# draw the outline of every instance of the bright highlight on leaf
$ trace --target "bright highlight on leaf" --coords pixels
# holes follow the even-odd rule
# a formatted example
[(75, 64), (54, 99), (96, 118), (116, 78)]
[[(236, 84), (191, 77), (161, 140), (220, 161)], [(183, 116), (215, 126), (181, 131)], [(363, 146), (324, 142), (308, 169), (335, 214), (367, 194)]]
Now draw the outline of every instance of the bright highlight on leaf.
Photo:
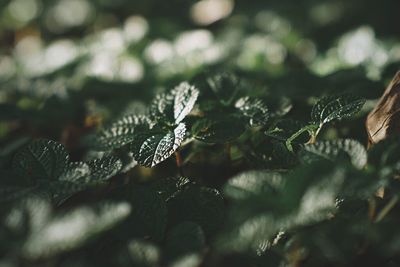
[(235, 102), (235, 107), (237, 108), (242, 112), (244, 116), (249, 118), (249, 122), (250, 126), (263, 126), (267, 125), (270, 116), (268, 108), (264, 102), (260, 99), (252, 99), (249, 97), (244, 97)]
[(153, 118), (157, 121), (162, 121), (164, 120), (173, 122), (174, 124), (178, 124), (191, 112), (198, 97), (199, 93), (198, 89), (197, 89), (186, 82), (182, 82), (182, 83), (169, 92), (157, 95), (152, 103), (150, 108), (150, 112)]
[(27, 257), (35, 259), (56, 254), (73, 249), (80, 246), (90, 239), (94, 237), (98, 234), (105, 231), (128, 216), (130, 212), (130, 206), (126, 203), (107, 203), (92, 207), (81, 207), (60, 216), (56, 216), (43, 224), (34, 229), (26, 242), (22, 248), (23, 252)]
[(319, 141), (313, 144), (309, 144), (305, 145), (300, 153), (300, 156), (302, 160), (309, 163), (310, 162), (317, 161), (321, 159), (330, 160), (336, 160), (344, 155), (343, 154), (347, 155), (354, 166), (361, 169), (366, 165), (367, 161), (367, 152), (364, 146), (358, 142), (354, 140), (346, 139), (339, 140), (327, 141)]
[(105, 129), (98, 134), (95, 140), (98, 148), (108, 150), (124, 148), (129, 150), (132, 154), (136, 162), (145, 167), (153, 167), (170, 157), (179, 147), (183, 141), (186, 135), (186, 127), (183, 121), (193, 108), (200, 92), (197, 89), (186, 82), (183, 82), (169, 92), (157, 95), (150, 106), (149, 111), (150, 116), (140, 115), (141, 116), (128, 115), (113, 123), (110, 127)]
[(325, 124), (333, 120), (347, 118), (352, 116), (359, 112), (365, 103), (365, 99), (360, 98), (352, 95), (344, 94), (345, 95), (329, 96), (325, 97), (318, 101), (314, 106), (311, 113), (311, 118), (313, 123), (321, 125)]
[(150, 130), (147, 132), (137, 134), (134, 139), (130, 144), (130, 148), (133, 152), (135, 156), (135, 160), (140, 164), (147, 167), (153, 167), (163, 161), (169, 157), (178, 149), (185, 137), (186, 131), (186, 127), (184, 123), (180, 123), (173, 131), (154, 130)]

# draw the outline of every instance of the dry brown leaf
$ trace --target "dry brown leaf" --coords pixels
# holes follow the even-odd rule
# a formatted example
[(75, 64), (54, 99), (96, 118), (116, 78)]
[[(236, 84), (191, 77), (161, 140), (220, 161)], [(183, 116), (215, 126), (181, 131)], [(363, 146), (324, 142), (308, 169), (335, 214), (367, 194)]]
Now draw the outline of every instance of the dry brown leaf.
[(374, 144), (394, 134), (400, 134), (400, 70), (395, 76), (389, 85), (380, 99), (378, 103), (375, 107), (369, 114), (366, 121), (366, 126), (369, 139), (369, 145)]

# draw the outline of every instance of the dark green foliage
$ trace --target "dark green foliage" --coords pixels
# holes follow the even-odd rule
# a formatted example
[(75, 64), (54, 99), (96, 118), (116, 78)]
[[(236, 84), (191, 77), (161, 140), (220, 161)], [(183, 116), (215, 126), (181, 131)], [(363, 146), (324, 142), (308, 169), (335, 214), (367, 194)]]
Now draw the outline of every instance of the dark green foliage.
[(21, 176), (30, 178), (31, 179), (42, 179), (53, 180), (60, 176), (67, 168), (67, 165), (69, 160), (69, 156), (65, 149), (62, 145), (50, 140), (39, 140), (32, 143), (19, 151), (16, 155), (13, 162), (13, 167)]
[(186, 135), (186, 125), (182, 121), (191, 111), (197, 99), (199, 93), (196, 88), (185, 82), (179, 85), (169, 92), (157, 95), (150, 107), (149, 112), (150, 116), (135, 116), (129, 115), (113, 123), (110, 127), (105, 129), (100, 132), (94, 142), (94, 146), (100, 142), (100, 149), (113, 149), (125, 147), (133, 154), (133, 158), (141, 165), (147, 167), (153, 167), (171, 156), (179, 147), (184, 140)]
[(313, 123), (321, 125), (321, 126), (332, 121), (336, 119), (341, 119), (350, 117), (360, 111), (362, 107), (365, 103), (365, 99), (361, 99), (358, 97), (350, 95), (339, 95), (337, 96), (333, 96), (325, 97), (318, 101), (314, 106), (312, 110), (311, 117)]
[(192, 130), (192, 134), (194, 138), (203, 142), (210, 143), (226, 143), (235, 140), (244, 132), (245, 128), (243, 123), (238, 116), (218, 114), (205, 118), (200, 119), (193, 125)]
[[(230, 266), (251, 263), (255, 266), (290, 264), (310, 258), (311, 266), (326, 263), (343, 264), (350, 257), (356, 255), (359, 242), (369, 242), (374, 246), (380, 242), (381, 223), (391, 223), (395, 219), (393, 210), (400, 197), (398, 139), (394, 137), (377, 144), (368, 152), (358, 140), (337, 138), (324, 140), (319, 135), (323, 126), (331, 121), (349, 118), (359, 112), (365, 101), (361, 98), (345, 95), (324, 97), (311, 108), (311, 120), (288, 118), (286, 104), (276, 103), (271, 110), (261, 96), (247, 96), (239, 76), (229, 73), (213, 75), (198, 89), (184, 82), (168, 92), (157, 94), (148, 109), (137, 109), (134, 114), (125, 113), (106, 126), (83, 138), (88, 149), (85, 161), (72, 161), (65, 147), (60, 143), (44, 139), (16, 142), (2, 152), (3, 179), (0, 194), (2, 202), (10, 204), (2, 209), (4, 240), (13, 239), (12, 245), (0, 247), (2, 252), (13, 251), (15, 257), (31, 261), (75, 255), (81, 255), (98, 264), (125, 266), (198, 266), (203, 263), (211, 265), (227, 261)], [(352, 239), (346, 244), (333, 233), (341, 229)], [(85, 254), (103, 258), (96, 253), (99, 248), (109, 260), (100, 263)], [(384, 259), (393, 258), (394, 252), (383, 253), (375, 251), (377, 257)], [(384, 189), (388, 197), (380, 201), (374, 194)], [(175, 153), (176, 167), (172, 161), (165, 161)], [(319, 242), (325, 242), (335, 250), (331, 251)], [(361, 226), (360, 230), (353, 230), (353, 222)], [(292, 253), (306, 252), (299, 258)], [(222, 90), (231, 90), (230, 94), (224, 95)], [(105, 204), (95, 204), (99, 199)], [(313, 229), (318, 236), (309, 233)], [(228, 174), (226, 167), (232, 168)]]
[[(400, 136), (392, 136), (378, 143), (366, 145), (365, 116), (372, 110), (385, 87), (399, 69), (399, 0), (251, 1), (235, 0), (163, 1), (95, 0), (7, 0), (0, 3), (0, 266), (15, 267), (280, 267), (329, 267), (400, 266)], [(396, 114), (385, 114), (396, 122)]]
[(205, 246), (205, 237), (203, 232), (200, 226), (194, 223), (190, 222), (185, 222), (178, 224), (173, 228), (171, 229), (166, 238), (166, 254), (167, 260), (171, 262), (183, 257), (187, 256), (192, 254), (201, 253)]
[(331, 160), (335, 160), (339, 158), (343, 158), (346, 156), (343, 153), (347, 155), (354, 166), (360, 169), (364, 167), (367, 162), (367, 153), (363, 145), (356, 141), (348, 139), (343, 140), (323, 141), (319, 141), (313, 144), (308, 144), (303, 146), (300, 157), (305, 162), (310, 162), (317, 161), (322, 159)]
[[(64, 200), (72, 195), (89, 187), (103, 183), (112, 177), (120, 171), (122, 166), (121, 161), (117, 158), (113, 156), (107, 156), (87, 162), (70, 162), (68, 154), (63, 145), (50, 140), (38, 140), (32, 142), (21, 149), (17, 152), (13, 160), (13, 171), (11, 175), (19, 177), (20, 181), (16, 179), (12, 180), (12, 185), (5, 184), (3, 188), (4, 195), (0, 198), (4, 201), (7, 201), (19, 198), (32, 193), (37, 194), (47, 194), (56, 202)], [(25, 187), (19, 185), (22, 181)]]
[(171, 222), (175, 224), (180, 222), (189, 221), (195, 222), (201, 226), (207, 236), (213, 236), (220, 228), (224, 220), (224, 202), (219, 192), (215, 189), (207, 188), (192, 184), (189, 184), (173, 195), (168, 201), (169, 219), (170, 217)]

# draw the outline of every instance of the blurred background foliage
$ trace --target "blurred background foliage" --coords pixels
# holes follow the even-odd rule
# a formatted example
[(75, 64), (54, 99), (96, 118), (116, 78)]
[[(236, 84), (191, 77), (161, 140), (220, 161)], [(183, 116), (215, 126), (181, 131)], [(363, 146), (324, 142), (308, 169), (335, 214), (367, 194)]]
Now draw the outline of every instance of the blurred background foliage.
[[(288, 1), (254, 1), (212, 0), (193, 1), (185, 0), (159, 1), (89, 0), (2, 0), (0, 6), (0, 120), (24, 119), (47, 135), (60, 139), (60, 132), (67, 121), (94, 124), (98, 116), (107, 119), (111, 113), (121, 113), (123, 107), (132, 106), (140, 108), (137, 102), (131, 103), (132, 99), (139, 100), (147, 99), (162, 87), (171, 85), (182, 79), (190, 79), (203, 72), (221, 68), (234, 71), (255, 79), (271, 94), (280, 94), (303, 101), (304, 91), (309, 96), (318, 96), (330, 90), (351, 90), (370, 99), (378, 98), (384, 81), (392, 76), (400, 59), (399, 28), (396, 21), (400, 3), (395, 0), (374, 1), (370, 0)], [(19, 127), (15, 124), (1, 122), (0, 127), (0, 141)], [(50, 121), (54, 122), (50, 130), (45, 125)]]
[[(84, 120), (87, 115), (100, 114), (104, 118), (130, 104), (138, 108), (138, 103), (126, 103), (133, 100), (147, 99), (162, 87), (171, 85), (182, 79), (190, 79), (203, 72), (223, 68), (241, 73), (257, 80), (271, 94), (280, 94), (302, 100), (305, 91), (308, 96), (318, 96), (330, 90), (351, 90), (370, 99), (378, 98), (384, 81), (392, 76), (400, 59), (399, 28), (396, 21), (400, 3), (395, 0), (374, 1), (370, 0), (288, 1), (253, 1), (211, 0), (194, 1), (184, 0), (161, 1), (87, 0), (2, 0), (1, 4), (0, 21), (0, 119), (5, 120), (25, 118), (38, 124), (46, 117), (45, 121), (54, 121), (53, 130), (46, 129), (48, 134), (61, 134), (55, 130), (60, 122)], [(0, 123), (0, 141), (18, 126)], [(90, 118), (86, 118), (87, 125), (93, 123)]]

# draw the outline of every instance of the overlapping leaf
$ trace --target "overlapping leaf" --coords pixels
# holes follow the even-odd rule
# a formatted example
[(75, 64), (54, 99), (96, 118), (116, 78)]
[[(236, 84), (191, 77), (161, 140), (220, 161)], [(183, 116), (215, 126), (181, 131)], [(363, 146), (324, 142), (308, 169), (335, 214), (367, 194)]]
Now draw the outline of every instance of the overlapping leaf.
[(317, 161), (321, 159), (332, 160), (336, 160), (343, 155), (347, 155), (350, 159), (353, 165), (358, 168), (362, 168), (366, 165), (367, 161), (367, 153), (365, 147), (357, 141), (349, 139), (337, 139), (339, 140), (325, 141), (319, 141), (313, 144), (305, 144), (300, 152), (300, 156), (304, 162), (310, 162)]
[(220, 228), (224, 218), (224, 204), (222, 196), (217, 190), (190, 184), (172, 196), (167, 202), (170, 219), (175, 224), (180, 222), (189, 221), (195, 222), (201, 226), (207, 236), (215, 233)]
[(153, 167), (163, 161), (169, 157), (178, 149), (185, 137), (186, 133), (186, 127), (184, 123), (181, 123), (172, 131), (159, 130), (153, 129), (147, 132), (138, 133), (130, 144), (130, 148), (133, 152), (136, 161), (140, 164), (147, 167)]
[(182, 121), (192, 110), (199, 94), (197, 89), (186, 82), (183, 82), (168, 93), (164, 93), (157, 95), (150, 107), (150, 117), (142, 116), (127, 116), (122, 118), (100, 133), (97, 138), (97, 146), (104, 149), (113, 149), (120, 148), (124, 146), (128, 147), (135, 161), (140, 164), (147, 167), (153, 167), (171, 156), (178, 148), (186, 136), (186, 126)]
[(240, 81), (238, 77), (232, 73), (228, 72), (223, 72), (208, 77), (207, 82), (209, 86), (221, 104), (227, 106), (231, 105), (237, 96), (239, 89), (239, 85), (238, 87)]
[(199, 119), (192, 127), (192, 134), (196, 139), (206, 143), (226, 143), (232, 141), (236, 139), (244, 132), (245, 128), (244, 123), (238, 117), (229, 115), (220, 114)]
[(60, 176), (64, 172), (69, 160), (69, 156), (63, 145), (51, 140), (38, 140), (31, 143), (20, 150), (16, 153), (13, 163), (13, 167), (21, 176), (33, 179), (42, 179), (53, 180)]
[(159, 266), (159, 264), (161, 257), (161, 253), (158, 247), (150, 242), (138, 239), (139, 240), (133, 240), (129, 242), (128, 246), (128, 252), (131, 264), (132, 262), (134, 267), (155, 267)]
[(192, 254), (201, 253), (205, 246), (205, 238), (204, 233), (200, 226), (192, 222), (183, 222), (178, 224), (173, 228), (169, 232), (166, 237), (166, 257), (168, 262), (173, 262), (179, 259)]
[(2, 192), (1, 197), (4, 200), (24, 197), (24, 193), (43, 193), (47, 194), (57, 202), (65, 199), (69, 197), (73, 194), (105, 181), (115, 175), (120, 171), (122, 164), (120, 160), (113, 156), (106, 156), (100, 159), (94, 160), (87, 163), (81, 162), (69, 162), (69, 156), (65, 149), (62, 145), (50, 140), (37, 140), (18, 151), (14, 159), (13, 167), (15, 172), (20, 174), (22, 179), (28, 178), (28, 184), (26, 187), (18, 186), (9, 186)]
[(100, 132), (96, 137), (94, 146), (100, 149), (109, 150), (119, 148), (133, 141), (134, 138), (137, 133), (152, 127), (152, 125), (150, 121), (147, 117), (143, 116), (128, 115), (114, 123), (109, 127)]
[[(134, 186), (136, 187), (126, 189), (118, 194), (117, 197), (128, 201), (132, 207), (132, 211), (129, 217), (120, 230), (121, 238), (146, 238), (147, 240), (158, 241), (163, 240), (167, 224), (167, 210), (166, 203), (156, 191), (149, 187), (143, 186)], [(126, 233), (130, 233), (130, 235), (126, 237)]]
[(239, 99), (235, 102), (235, 107), (239, 109), (243, 115), (249, 119), (249, 122), (250, 126), (263, 126), (267, 125), (268, 122), (270, 117), (269, 110), (265, 103), (260, 99), (247, 97), (243, 97)]
[(349, 94), (345, 94), (343, 95), (334, 95), (325, 97), (318, 101), (314, 106), (312, 110), (311, 116), (312, 122), (318, 125), (322, 125), (336, 119), (341, 119), (350, 117), (354, 115), (359, 112), (365, 103), (365, 99), (360, 98)]
[(155, 121), (162, 121), (164, 120), (172, 122), (174, 124), (178, 124), (191, 112), (198, 97), (199, 91), (195, 87), (191, 85), (186, 82), (183, 82), (168, 93), (158, 94), (155, 99), (151, 105), (150, 110), (151, 114)]
[[(330, 215), (336, 208), (336, 198), (345, 179), (345, 171), (329, 163), (320, 163), (301, 168), (289, 175), (283, 176), (277, 173), (267, 171), (247, 172), (231, 179), (224, 189), (226, 196), (234, 200), (234, 204), (229, 210), (229, 220), (230, 224), (218, 243), (221, 249), (241, 251), (251, 248), (257, 250), (264, 244), (271, 243), (275, 235), (280, 231), (312, 224), (328, 219)], [(319, 175), (314, 175), (317, 168)]]
[[(306, 126), (306, 124), (300, 121), (289, 119), (284, 119), (278, 121), (266, 131), (265, 132), (266, 135), (278, 140), (283, 141), (285, 141), (292, 136), (301, 129)], [(304, 132), (296, 141), (296, 142), (303, 143), (307, 142), (309, 138), (309, 137), (306, 132), (305, 134)]]
[(131, 209), (129, 203), (105, 203), (94, 207), (80, 207), (60, 215), (55, 216), (48, 220), (44, 221), (42, 225), (38, 225), (30, 230), (31, 232), (22, 248), (22, 252), (26, 257), (34, 259), (46, 257), (77, 248), (98, 234), (107, 230), (117, 223), (126, 218), (129, 214)]

